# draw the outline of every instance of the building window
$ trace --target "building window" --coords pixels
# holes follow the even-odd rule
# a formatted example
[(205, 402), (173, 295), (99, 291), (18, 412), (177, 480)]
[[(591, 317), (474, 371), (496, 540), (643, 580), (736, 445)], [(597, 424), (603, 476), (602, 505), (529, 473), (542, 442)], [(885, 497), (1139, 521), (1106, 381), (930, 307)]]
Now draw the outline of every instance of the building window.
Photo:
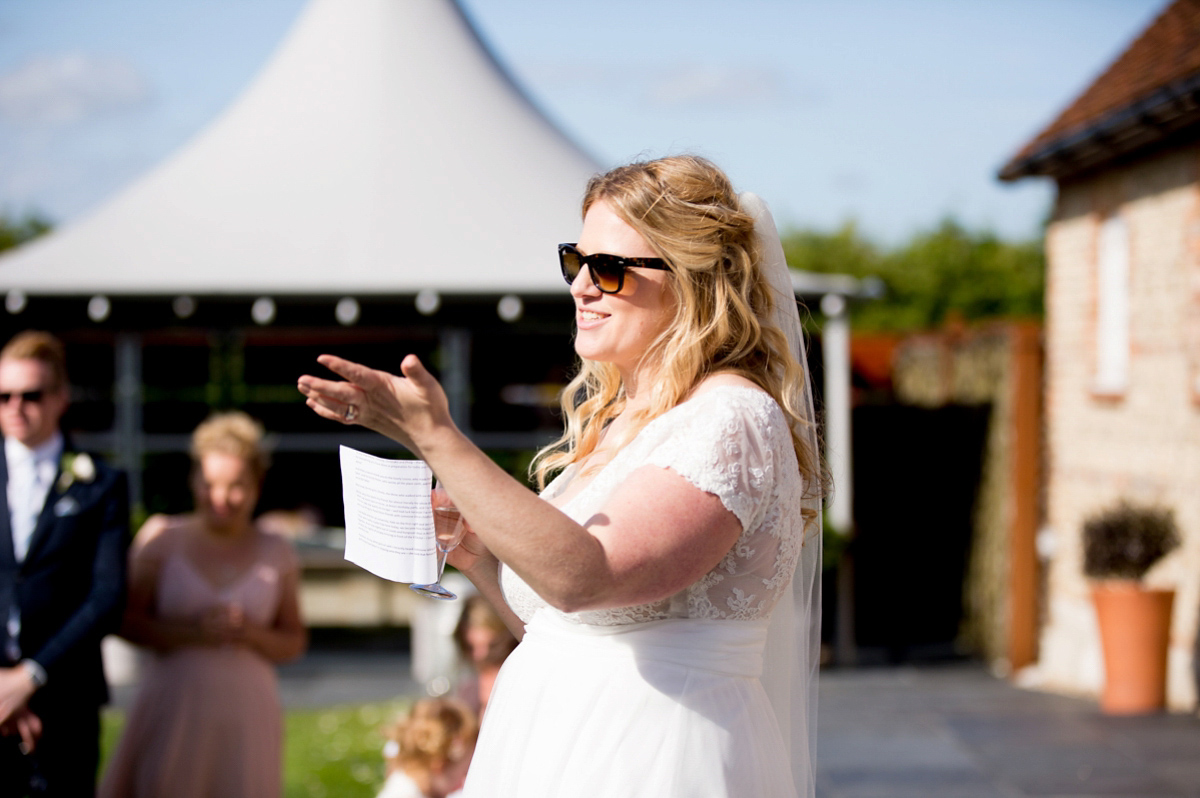
[(1097, 395), (1116, 396), (1124, 394), (1128, 386), (1130, 355), (1130, 253), (1128, 226), (1121, 216), (1110, 216), (1101, 225), (1097, 242), (1095, 366), (1093, 390)]

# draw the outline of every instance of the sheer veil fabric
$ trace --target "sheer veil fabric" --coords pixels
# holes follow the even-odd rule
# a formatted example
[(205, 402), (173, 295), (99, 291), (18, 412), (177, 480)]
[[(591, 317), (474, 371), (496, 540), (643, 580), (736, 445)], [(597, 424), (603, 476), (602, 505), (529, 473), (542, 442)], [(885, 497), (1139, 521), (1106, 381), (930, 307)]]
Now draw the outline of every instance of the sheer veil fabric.
[[(815, 796), (817, 692), (820, 651), (822, 538), (821, 491), (815, 486), (807, 485), (802, 501), (807, 505), (805, 516), (812, 519), (804, 531), (804, 542), (791, 586), (791, 596), (782, 596), (771, 616), (765, 652), (762, 681), (791, 755), (791, 766), (797, 794), (803, 798)], [(804, 370), (803, 396), (790, 397), (794, 407), (803, 410), (803, 423), (796, 433), (807, 440), (815, 453), (819, 451), (810, 373), (807, 366), (803, 329), (791, 279), (776, 225), (763, 199), (744, 191), (739, 197), (743, 211), (753, 216), (762, 259), (761, 266), (776, 295), (770, 323), (786, 335), (790, 349)]]

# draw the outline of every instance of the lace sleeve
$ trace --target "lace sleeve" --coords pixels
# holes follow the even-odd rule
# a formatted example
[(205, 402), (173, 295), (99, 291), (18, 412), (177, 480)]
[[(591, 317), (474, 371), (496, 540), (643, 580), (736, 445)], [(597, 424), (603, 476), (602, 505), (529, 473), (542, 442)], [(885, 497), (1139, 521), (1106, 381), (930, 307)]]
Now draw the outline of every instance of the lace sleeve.
[[(750, 620), (767, 616), (789, 582), (800, 549), (799, 476), (788, 427), (781, 409), (767, 393), (746, 386), (721, 386), (685, 402), (651, 422), (604, 470), (567, 505), (568, 513), (581, 522), (601, 507), (608, 496), (637, 469), (646, 465), (670, 469), (701, 490), (713, 494), (737, 517), (743, 529), (738, 539), (717, 567), (677, 595), (651, 604), (566, 614), (569, 621), (602, 626), (627, 624), (673, 617)], [(508, 604), (525, 620), (546, 604), (508, 568), (504, 568), (501, 579)]]
[(781, 411), (769, 396), (757, 390), (747, 389), (736, 391), (713, 391), (688, 402), (690, 411), (649, 454), (646, 463), (671, 469), (700, 489), (718, 497), (724, 506), (738, 518), (744, 531), (754, 528), (763, 513), (765, 503), (771, 497), (775, 468), (775, 440), (781, 431), (786, 435), (786, 428)]

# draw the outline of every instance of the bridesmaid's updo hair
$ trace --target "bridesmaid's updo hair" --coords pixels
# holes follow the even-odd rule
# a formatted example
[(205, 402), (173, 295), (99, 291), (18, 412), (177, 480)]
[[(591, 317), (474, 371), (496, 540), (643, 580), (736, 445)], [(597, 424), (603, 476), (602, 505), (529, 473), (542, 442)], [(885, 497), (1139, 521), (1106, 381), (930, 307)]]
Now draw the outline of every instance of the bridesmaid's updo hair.
[(219, 453), (235, 456), (246, 462), (257, 480), (262, 480), (269, 466), (269, 457), (263, 445), (264, 429), (261, 424), (242, 411), (229, 411), (213, 415), (199, 425), (193, 433), (190, 450), (193, 467), (198, 467), (204, 456), (211, 453)]
[[(770, 322), (774, 301), (771, 285), (761, 266), (762, 253), (755, 229), (755, 218), (744, 210), (728, 177), (714, 163), (697, 156), (685, 155), (629, 164), (591, 178), (582, 203), (584, 217), (595, 203), (604, 201), (669, 264), (671, 278), (664, 282), (674, 299), (671, 319), (643, 356), (644, 362), (655, 364), (649, 406), (632, 421), (619, 444), (628, 442), (646, 423), (684, 401), (702, 380), (715, 373), (735, 373), (755, 383), (775, 399), (789, 419), (802, 473), (809, 479), (817, 475), (817, 455), (794, 431), (804, 425), (803, 408), (793, 407), (791, 397), (802, 395), (803, 369), (789, 349), (785, 334)], [(624, 409), (625, 397), (620, 375), (614, 365), (585, 359), (561, 398), (567, 428), (561, 438), (540, 452), (530, 469), (540, 487), (545, 485), (550, 473), (587, 457), (596, 447), (604, 427)]]
[(474, 713), (462, 702), (445, 698), (430, 698), (416, 702), (409, 715), (385, 730), (385, 736), (389, 742), (385, 749), (389, 766), (398, 767), (425, 789), (429, 786), (423, 783), (435, 771), (471, 755), (478, 733), (478, 726)]

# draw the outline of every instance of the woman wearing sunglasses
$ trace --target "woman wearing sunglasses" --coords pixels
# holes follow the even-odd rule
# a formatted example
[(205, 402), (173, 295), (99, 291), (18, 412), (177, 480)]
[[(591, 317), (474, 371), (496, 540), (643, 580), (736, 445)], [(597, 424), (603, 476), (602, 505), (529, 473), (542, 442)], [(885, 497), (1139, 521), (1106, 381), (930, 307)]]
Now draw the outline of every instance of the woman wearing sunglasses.
[(624, 166), (592, 179), (585, 194), (580, 240), (559, 246), (560, 265), (574, 301), (579, 372), (563, 394), (566, 432), (533, 463), (540, 497), (509, 477), (452, 424), (443, 391), (414, 355), (404, 359), (399, 377), (325, 355), (319, 361), (347, 381), (301, 377), (299, 385), (315, 412), (326, 418), (370, 427), (405, 445), (429, 463), (454, 499), (472, 531), (452, 557), (522, 640), (498, 675), (464, 791), (466, 796), (653, 796), (811, 796), (818, 650), (821, 474), (798, 311), (775, 225), (761, 200), (734, 193), (724, 173), (702, 158), (683, 156)]

